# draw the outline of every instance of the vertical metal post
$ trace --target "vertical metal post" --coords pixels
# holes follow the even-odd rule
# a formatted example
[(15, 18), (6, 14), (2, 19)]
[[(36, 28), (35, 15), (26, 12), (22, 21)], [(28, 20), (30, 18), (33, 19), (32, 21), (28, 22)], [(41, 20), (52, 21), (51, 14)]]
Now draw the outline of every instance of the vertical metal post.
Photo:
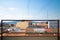
[(3, 25), (2, 27), (3, 23), (2, 24), (3, 20), (1, 20), (1, 40), (3, 39), (3, 34), (2, 36), (3, 32)]
[(59, 40), (59, 19), (58, 21), (58, 40)]

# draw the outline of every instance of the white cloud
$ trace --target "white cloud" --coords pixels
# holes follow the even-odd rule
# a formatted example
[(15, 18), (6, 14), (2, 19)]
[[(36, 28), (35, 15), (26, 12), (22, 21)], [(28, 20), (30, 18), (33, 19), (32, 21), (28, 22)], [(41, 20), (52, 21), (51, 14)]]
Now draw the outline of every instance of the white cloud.
[[(11, 19), (9, 20), (14, 19), (42, 19), (42, 17), (38, 18), (38, 16), (34, 15), (31, 14), (33, 13), (29, 14), (28, 14), (27, 10), (21, 8), (17, 8), (9, 7), (8, 8), (2, 7), (0, 10), (1, 10), (0, 13), (0, 19)], [(44, 19), (44, 18), (43, 17), (43, 19)]]
[(3, 19), (11, 19), (9, 20), (14, 19), (32, 19), (33, 16), (32, 16), (28, 14), (27, 15), (27, 10), (24, 10), (20, 8), (21, 9), (11, 7), (5, 8), (6, 7), (1, 7), (0, 10), (0, 20)]
[(8, 10), (12, 11), (16, 10), (16, 8), (8, 8)]

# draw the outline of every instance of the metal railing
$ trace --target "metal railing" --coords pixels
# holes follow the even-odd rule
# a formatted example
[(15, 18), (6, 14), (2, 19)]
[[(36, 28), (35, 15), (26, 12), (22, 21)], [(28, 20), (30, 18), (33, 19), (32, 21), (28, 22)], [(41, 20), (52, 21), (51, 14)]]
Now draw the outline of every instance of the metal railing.
[[(56, 29), (52, 28), (52, 30), (54, 30), (54, 32), (52, 31), (52, 33), (49, 32), (49, 33), (45, 33), (45, 34), (49, 34), (50, 33), (50, 34), (56, 34), (57, 33), (57, 36), (59, 40), (59, 20), (1, 20), (1, 36), (3, 36), (3, 31), (2, 30), (3, 30), (3, 21), (57, 21), (57, 28)], [(54, 33), (55, 31), (57, 31), (56, 33)], [(7, 33), (8, 33), (8, 32)]]

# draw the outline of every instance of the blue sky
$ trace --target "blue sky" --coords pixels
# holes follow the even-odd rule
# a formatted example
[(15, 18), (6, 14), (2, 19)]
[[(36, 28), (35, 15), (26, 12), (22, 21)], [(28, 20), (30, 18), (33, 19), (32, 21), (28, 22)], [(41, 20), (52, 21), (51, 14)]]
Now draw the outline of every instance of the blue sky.
[(60, 0), (0, 0), (0, 20), (3, 19), (60, 19)]

